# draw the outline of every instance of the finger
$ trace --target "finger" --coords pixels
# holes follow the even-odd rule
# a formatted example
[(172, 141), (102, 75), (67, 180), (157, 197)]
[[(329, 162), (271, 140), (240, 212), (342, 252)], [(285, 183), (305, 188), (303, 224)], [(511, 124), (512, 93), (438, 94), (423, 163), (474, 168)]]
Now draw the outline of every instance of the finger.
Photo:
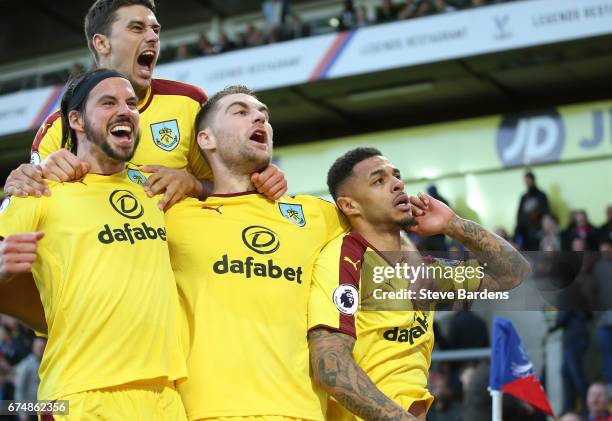
[(35, 239), (30, 242), (8, 242), (3, 246), (4, 253), (12, 253), (16, 254), (27, 253), (36, 253), (37, 243)]
[(270, 198), (272, 200), (277, 200), (285, 194), (287, 190), (287, 187), (286, 182), (277, 185), (272, 188), (266, 193), (266, 197)]
[(66, 151), (67, 152), (62, 154), (63, 162), (70, 166), (74, 174), (75, 179), (82, 178), (85, 173), (86, 172), (82, 172), (82, 167), (84, 162), (73, 154)]
[(412, 206), (414, 210), (420, 210), (422, 211), (426, 209), (426, 207), (420, 197), (416, 196), (410, 196), (409, 199), (410, 203)]
[(33, 264), (31, 263), (26, 262), (23, 262), (19, 263), (15, 263), (5, 264), (5, 271), (9, 273), (24, 273), (31, 272)]
[(140, 168), (140, 171), (148, 173), (155, 173), (164, 168), (163, 166), (159, 165), (147, 165)]
[(20, 187), (29, 195), (40, 197), (48, 188), (48, 187), (44, 181), (40, 182), (40, 183), (32, 179), (28, 178), (24, 180), (24, 184)]
[(14, 242), (18, 243), (23, 242), (34, 242), (39, 240), (44, 237), (44, 232), (40, 231), (28, 233), (18, 234), (13, 234), (6, 237), (3, 241), (9, 243)]
[(42, 168), (40, 166), (36, 165), (27, 164), (23, 164), (23, 165), (19, 167), (23, 167), (23, 174), (24, 174), (29, 178), (39, 183), (44, 183), (43, 176)]
[(148, 185), (149, 189), (153, 195), (155, 195), (163, 192), (167, 190), (169, 183), (170, 185), (170, 180), (161, 177), (156, 179), (155, 179), (153, 183), (150, 185)]
[(258, 189), (261, 193), (266, 193), (271, 190), (275, 186), (283, 183), (283, 180), (282, 175), (278, 174), (275, 175), (267, 179)]
[(10, 254), (4, 253), (5, 264), (28, 263), (33, 263), (36, 259), (36, 252), (21, 253), (11, 252)]
[(262, 176), (258, 173), (255, 173), (251, 174), (251, 181), (256, 189), (259, 191), (260, 188), (262, 184), (261, 177)]
[(168, 194), (168, 189), (163, 198), (164, 202), (161, 208), (164, 211), (166, 211), (183, 198), (185, 196), (181, 192), (175, 191), (174, 194)]
[[(68, 178), (67, 179), (63, 179), (60, 181), (71, 181), (75, 179), (76, 179), (76, 168), (71, 162), (66, 159), (59, 159), (56, 163), (58, 167), (62, 172), (66, 174)], [(77, 167), (81, 165), (79, 163), (79, 165)]]
[[(70, 166), (66, 164), (61, 164), (55, 160), (50, 160), (42, 166), (43, 170), (43, 176), (47, 179), (60, 182), (67, 181), (71, 180), (69, 172), (70, 170)], [(64, 167), (69, 168), (65, 171)]]
[(430, 202), (429, 198), (431, 197), (427, 194), (423, 192), (419, 192), (418, 195), (418, 196), (424, 204), (426, 208), (427, 207), (428, 207)]

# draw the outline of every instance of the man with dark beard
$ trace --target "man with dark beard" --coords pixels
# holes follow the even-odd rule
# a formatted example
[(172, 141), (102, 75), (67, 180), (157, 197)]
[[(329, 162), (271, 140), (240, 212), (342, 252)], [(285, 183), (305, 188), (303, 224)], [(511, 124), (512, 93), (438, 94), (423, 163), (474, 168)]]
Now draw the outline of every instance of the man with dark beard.
[[(187, 375), (179, 338), (179, 301), (169, 258), (163, 212), (157, 206), (157, 199), (148, 197), (139, 184), (127, 175), (126, 163), (132, 156), (139, 139), (138, 100), (128, 79), (114, 70), (99, 69), (82, 75), (70, 83), (62, 99), (61, 108), (65, 139), (69, 138), (76, 147), (76, 156), (89, 165), (90, 170), (81, 180), (61, 183), (50, 182), (51, 196), (6, 199), (0, 208), (0, 283), (9, 281), (20, 274), (32, 274), (39, 292), (48, 329), (48, 343), (40, 367), (41, 382), (38, 393), (38, 399), (70, 402), (67, 408), (71, 418), (120, 419), (185, 420), (185, 411), (173, 383)], [(62, 414), (54, 414), (55, 419), (62, 419)]]
[[(314, 270), (309, 308), (309, 337), (313, 377), (334, 399), (329, 401), (327, 420), (354, 420), (356, 415), (367, 420), (388, 419), (392, 409), (390, 405), (380, 405), (377, 411), (365, 411), (367, 407), (388, 397), (399, 407), (423, 421), (433, 398), (426, 388), (433, 344), (434, 295), (430, 300), (428, 293), (452, 293), (468, 292), (505, 291), (518, 285), (529, 273), (529, 264), (509, 243), (473, 222), (459, 217), (443, 203), (425, 194), (410, 198), (406, 194), (399, 170), (377, 150), (372, 148), (357, 148), (346, 153), (335, 162), (328, 173), (328, 187), (337, 205), (349, 220), (352, 230), (349, 234), (331, 241), (321, 253)], [(401, 242), (401, 230), (408, 230), (425, 237), (442, 233), (461, 243), (475, 254), (480, 263), (474, 260), (464, 262), (421, 256), (412, 244), (412, 251), (402, 253), (406, 248)], [(374, 383), (382, 393), (356, 394), (352, 384), (355, 377), (359, 386)], [(339, 297), (350, 292), (356, 301), (348, 307)], [(354, 359), (366, 375), (355, 369)], [(421, 270), (420, 275), (407, 269)], [(336, 308), (328, 305), (331, 298)]]

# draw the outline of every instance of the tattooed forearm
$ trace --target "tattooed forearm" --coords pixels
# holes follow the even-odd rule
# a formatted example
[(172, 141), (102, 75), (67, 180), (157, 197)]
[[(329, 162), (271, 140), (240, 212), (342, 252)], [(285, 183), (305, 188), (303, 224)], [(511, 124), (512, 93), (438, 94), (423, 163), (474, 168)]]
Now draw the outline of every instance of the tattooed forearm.
[(381, 392), (357, 364), (351, 355), (354, 339), (347, 335), (320, 328), (309, 332), (309, 342), (312, 368), (314, 381), (354, 414), (368, 421), (405, 421), (417, 419), (401, 408)]
[(484, 287), (495, 290), (506, 290), (516, 287), (528, 276), (530, 269), (529, 264), (525, 258), (505, 240), (493, 233), (489, 232), (473, 221), (463, 219), (455, 216), (448, 227), (447, 234), (463, 244), (475, 254), (480, 262), (485, 265), (486, 276), (483, 280)]

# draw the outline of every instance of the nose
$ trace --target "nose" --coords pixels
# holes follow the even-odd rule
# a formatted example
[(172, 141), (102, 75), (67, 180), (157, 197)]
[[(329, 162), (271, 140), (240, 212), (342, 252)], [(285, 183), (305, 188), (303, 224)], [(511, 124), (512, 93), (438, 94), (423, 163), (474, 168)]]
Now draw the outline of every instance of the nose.
[(404, 189), (404, 185), (403, 181), (397, 178), (393, 177), (392, 190), (395, 194), (395, 192), (403, 191)]
[(159, 35), (152, 27), (148, 27), (148, 28), (145, 35), (145, 40), (147, 43), (154, 44), (159, 43)]
[(258, 109), (254, 109), (252, 113), (253, 122), (264, 123), (265, 123), (266, 119), (266, 114), (259, 110)]

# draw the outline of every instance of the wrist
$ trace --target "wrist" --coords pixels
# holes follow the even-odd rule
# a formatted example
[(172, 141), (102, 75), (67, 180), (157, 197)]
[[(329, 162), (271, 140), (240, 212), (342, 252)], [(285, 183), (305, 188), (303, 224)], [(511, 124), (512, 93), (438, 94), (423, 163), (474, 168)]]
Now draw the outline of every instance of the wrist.
[(462, 220), (462, 218), (461, 218), (455, 214), (453, 216), (448, 223), (444, 228), (441, 233), (452, 238), (456, 239), (457, 232), (457, 228)]
[(203, 196), (204, 188), (201, 182), (194, 177), (193, 176), (192, 182), (193, 180), (193, 183), (189, 196), (200, 199)]

